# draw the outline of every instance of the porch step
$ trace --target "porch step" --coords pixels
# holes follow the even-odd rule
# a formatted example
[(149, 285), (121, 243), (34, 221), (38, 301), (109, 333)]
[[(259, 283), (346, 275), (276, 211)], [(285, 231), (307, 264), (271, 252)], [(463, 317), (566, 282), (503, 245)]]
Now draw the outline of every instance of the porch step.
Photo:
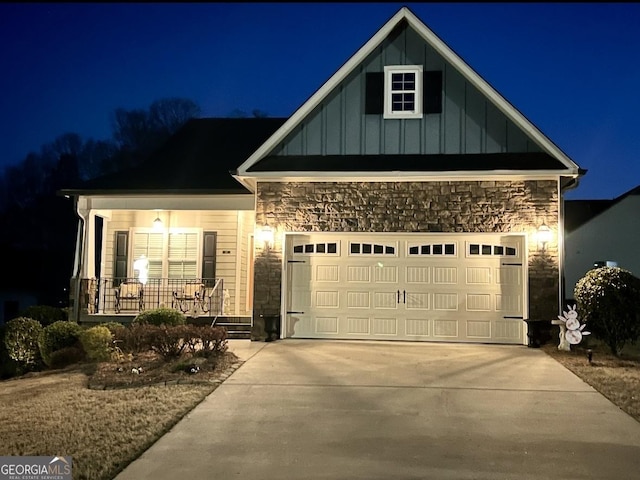
[(219, 318), (214, 325), (224, 327), (227, 329), (228, 339), (251, 339), (251, 323), (246, 321), (250, 319), (246, 319), (245, 317), (244, 322), (234, 321), (228, 321), (228, 318)]

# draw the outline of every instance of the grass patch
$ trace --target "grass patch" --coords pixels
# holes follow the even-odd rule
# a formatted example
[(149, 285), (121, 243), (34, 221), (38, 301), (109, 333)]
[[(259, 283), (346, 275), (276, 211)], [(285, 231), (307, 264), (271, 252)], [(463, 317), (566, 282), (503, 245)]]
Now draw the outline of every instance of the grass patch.
[[(638, 421), (640, 421), (640, 348), (632, 346), (625, 347), (624, 353), (617, 357), (610, 354), (608, 348), (596, 340), (590, 339), (588, 345), (573, 346), (570, 352), (559, 351), (556, 343), (542, 346), (544, 351), (606, 397), (613, 403)], [(587, 349), (592, 349), (592, 360), (589, 364)]]
[[(0, 382), (0, 429), (2, 436), (0, 455), (69, 455), (73, 457), (73, 479), (107, 480), (112, 478), (140, 455), (207, 396), (220, 381), (221, 376), (234, 370), (240, 364), (233, 353), (227, 352), (218, 356), (215, 363), (201, 358), (203, 367), (192, 379), (199, 376), (200, 383), (149, 385), (144, 383), (178, 382), (189, 375), (183, 369), (172, 367), (173, 362), (161, 362), (149, 355), (130, 360), (132, 365), (143, 366), (143, 374), (134, 375), (128, 370), (119, 371), (119, 364), (113, 363), (74, 366), (62, 370), (33, 373), (17, 378)], [(89, 389), (89, 383), (96, 381), (103, 389)], [(157, 368), (149, 367), (153, 362), (157, 362)]]

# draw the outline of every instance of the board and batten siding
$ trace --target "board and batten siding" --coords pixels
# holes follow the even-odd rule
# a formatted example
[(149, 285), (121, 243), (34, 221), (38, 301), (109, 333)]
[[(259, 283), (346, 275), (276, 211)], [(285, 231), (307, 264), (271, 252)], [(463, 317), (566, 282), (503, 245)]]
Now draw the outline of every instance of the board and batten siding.
[[(515, 153), (541, 151), (540, 147), (530, 139), (490, 101), (413, 30), (408, 26), (394, 38), (388, 38), (357, 67), (320, 105), (273, 150), (272, 155), (359, 155), (440, 154)], [(385, 65), (422, 65), (424, 71), (443, 71), (443, 113), (424, 114), (421, 119), (384, 119), (381, 114), (365, 114), (366, 72), (383, 72)]]
[[(240, 306), (246, 304), (246, 272), (244, 281), (238, 277), (237, 262), (246, 265), (247, 247), (238, 250), (237, 237), (245, 222), (240, 220), (242, 217), (238, 211), (164, 211), (159, 214), (166, 228), (199, 228), (203, 231), (217, 231), (216, 266), (216, 278), (224, 278), (224, 287), (230, 295), (228, 308), (226, 314), (241, 314), (246, 312), (238, 312), (235, 307), (237, 303), (236, 297), (240, 298)], [(121, 211), (113, 210), (110, 221), (105, 220), (104, 237), (104, 253), (101, 267), (102, 277), (113, 277), (115, 231), (128, 231), (133, 227), (150, 227), (158, 213), (151, 211)]]

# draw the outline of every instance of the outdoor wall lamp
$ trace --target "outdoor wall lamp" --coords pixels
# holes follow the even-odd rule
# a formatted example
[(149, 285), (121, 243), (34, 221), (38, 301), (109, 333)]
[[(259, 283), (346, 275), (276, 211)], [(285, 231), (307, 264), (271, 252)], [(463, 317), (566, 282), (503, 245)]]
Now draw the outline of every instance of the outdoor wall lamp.
[(547, 243), (551, 241), (552, 237), (552, 233), (550, 228), (543, 222), (537, 229), (537, 240), (540, 245), (543, 252), (546, 248)]
[(157, 209), (156, 212), (156, 217), (154, 221), (153, 222), (153, 228), (154, 230), (158, 230), (162, 229), (163, 225), (163, 223), (159, 215), (159, 211)]
[(266, 225), (259, 229), (256, 233), (257, 240), (264, 243), (265, 247), (269, 247), (273, 245), (274, 239), (274, 231), (270, 226)]

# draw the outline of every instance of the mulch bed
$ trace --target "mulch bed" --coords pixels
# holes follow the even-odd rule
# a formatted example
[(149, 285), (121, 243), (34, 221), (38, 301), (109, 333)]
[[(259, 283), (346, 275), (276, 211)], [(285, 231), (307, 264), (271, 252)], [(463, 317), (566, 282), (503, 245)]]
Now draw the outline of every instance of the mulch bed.
[[(158, 354), (151, 351), (132, 356), (122, 361), (102, 362), (97, 364), (95, 372), (89, 377), (88, 388), (97, 389), (131, 388), (152, 385), (166, 385), (204, 383), (219, 384), (238, 368), (242, 363), (234, 353), (226, 352), (208, 357), (183, 357), (167, 361)], [(195, 365), (198, 369), (191, 369)], [(195, 374), (191, 372), (197, 370)]]

